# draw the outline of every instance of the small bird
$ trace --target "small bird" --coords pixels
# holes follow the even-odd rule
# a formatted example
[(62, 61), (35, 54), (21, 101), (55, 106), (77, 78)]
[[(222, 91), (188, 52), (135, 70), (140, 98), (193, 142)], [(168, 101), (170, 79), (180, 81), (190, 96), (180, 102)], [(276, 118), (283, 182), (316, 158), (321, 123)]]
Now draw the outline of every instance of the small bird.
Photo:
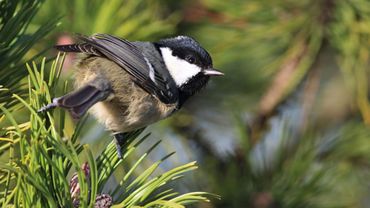
[(56, 45), (55, 48), (60, 51), (67, 52), (82, 53), (76, 66), (75, 77), (75, 90), (63, 96), (54, 98), (53, 102), (38, 110), (42, 112), (57, 107), (66, 108), (74, 118), (79, 118), (89, 110), (107, 129), (112, 131), (116, 141), (118, 156), (122, 158), (120, 145), (124, 142), (125, 133), (142, 128), (169, 116), (181, 108), (186, 100), (204, 87), (211, 76), (220, 76), (224, 74), (213, 68), (212, 59), (208, 52), (195, 40), (187, 36), (181, 36), (160, 40), (156, 42), (142, 42), (136, 41), (132, 42), (107, 34), (96, 34), (89, 37), (85, 36), (78, 36), (79, 42), (74, 44), (64, 45)]

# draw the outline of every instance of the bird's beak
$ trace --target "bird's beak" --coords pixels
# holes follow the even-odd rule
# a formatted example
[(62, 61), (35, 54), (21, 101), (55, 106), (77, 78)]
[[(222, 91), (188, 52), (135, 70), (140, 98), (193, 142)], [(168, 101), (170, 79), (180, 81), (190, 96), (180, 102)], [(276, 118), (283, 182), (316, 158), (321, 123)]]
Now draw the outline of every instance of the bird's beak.
[(203, 74), (205, 75), (212, 76), (222, 76), (225, 74), (215, 69), (211, 68), (210, 68), (208, 69), (203, 70)]

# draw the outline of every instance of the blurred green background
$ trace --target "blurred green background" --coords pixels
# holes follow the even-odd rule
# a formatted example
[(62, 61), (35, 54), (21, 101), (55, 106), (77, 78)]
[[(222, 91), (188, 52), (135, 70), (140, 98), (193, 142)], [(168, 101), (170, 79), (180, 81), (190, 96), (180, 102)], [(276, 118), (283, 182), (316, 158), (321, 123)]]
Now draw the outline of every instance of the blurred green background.
[[(213, 199), (210, 204), (198, 204), (197, 207), (253, 207), (257, 208), (282, 207), (370, 207), (370, 106), (369, 102), (370, 10), (370, 1), (366, 0), (204, 0), (183, 0), (179, 1), (161, 0), (69, 0), (59, 1), (45, 0), (40, 3), (36, 12), (29, 14), (29, 26), (22, 32), (30, 36), (38, 34), (32, 41), (26, 39), (5, 50), (0, 51), (6, 55), (9, 63), (1, 61), (0, 84), (17, 92), (21, 87), (15, 86), (28, 72), (20, 72), (17, 79), (10, 78), (10, 71), (24, 66), (24, 62), (43, 56), (52, 57), (57, 53), (51, 47), (56, 44), (73, 42), (74, 34), (108, 33), (130, 40), (152, 41), (177, 35), (189, 35), (199, 41), (211, 54), (215, 67), (225, 73), (224, 77), (212, 79), (207, 88), (190, 100), (183, 109), (172, 117), (149, 127), (145, 130), (153, 133), (144, 146), (156, 143), (158, 138), (163, 139), (163, 144), (152, 157), (153, 161), (163, 156), (163, 152), (178, 152), (175, 156), (163, 164), (163, 169), (194, 160), (199, 161), (200, 169), (179, 187), (184, 190), (198, 189), (221, 195), (221, 200)], [(111, 137), (93, 118), (89, 118), (81, 139), (82, 143), (89, 143), (97, 154), (111, 141)], [(63, 79), (71, 79), (73, 72), (73, 55), (68, 55), (64, 64)], [(25, 47), (24, 52), (12, 60), (11, 50), (19, 47)], [(17, 28), (0, 31), (0, 38), (12, 40), (9, 32)], [(8, 92), (0, 92), (0, 101), (12, 107), (13, 103), (7, 103)], [(75, 121), (69, 118), (70, 129), (74, 128)]]

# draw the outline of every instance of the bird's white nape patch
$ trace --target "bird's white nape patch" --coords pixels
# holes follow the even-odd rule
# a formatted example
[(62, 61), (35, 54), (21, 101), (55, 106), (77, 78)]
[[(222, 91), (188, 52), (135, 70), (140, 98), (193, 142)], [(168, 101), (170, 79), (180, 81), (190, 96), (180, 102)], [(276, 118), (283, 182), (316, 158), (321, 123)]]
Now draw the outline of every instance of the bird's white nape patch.
[(180, 40), (188, 38), (185, 36), (180, 36), (182, 35), (175, 37), (175, 39)]
[(200, 72), (201, 72), (201, 68), (194, 64), (191, 64), (185, 60), (180, 59), (180, 58), (173, 55), (172, 56), (172, 51), (170, 48), (166, 47), (162, 47), (161, 49), (160, 47), (165, 64), (171, 76), (174, 80), (177, 86), (180, 86), (184, 84)]

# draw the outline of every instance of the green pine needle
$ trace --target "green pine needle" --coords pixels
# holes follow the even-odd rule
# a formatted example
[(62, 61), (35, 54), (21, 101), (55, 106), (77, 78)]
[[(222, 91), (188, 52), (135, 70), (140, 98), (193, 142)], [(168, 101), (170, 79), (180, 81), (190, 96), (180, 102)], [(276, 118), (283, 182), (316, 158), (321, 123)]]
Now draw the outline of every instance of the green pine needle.
[[(140, 136), (142, 129), (128, 134), (128, 139), (122, 148), (124, 153), (122, 161), (118, 158), (113, 140), (100, 155), (93, 155), (88, 144), (82, 145), (78, 143), (79, 134), (84, 127), (85, 118), (78, 124), (71, 138), (62, 137), (65, 125), (64, 114), (58, 119), (52, 112), (38, 113), (38, 109), (52, 100), (59, 77), (65, 55), (57, 56), (50, 66), (50, 70), (47, 69), (46, 59), (42, 59), (41, 64), (27, 64), (29, 93), (28, 100), (16, 94), (11, 97), (17, 100), (29, 111), (29, 121), (22, 124), (18, 122), (16, 117), (4, 106), (0, 106), (1, 111), (5, 116), (5, 120), (10, 123), (10, 127), (3, 129), (2, 142), (0, 148), (2, 154), (9, 153), (8, 161), (0, 163), (0, 171), (6, 174), (0, 178), (0, 207), (12, 206), (19, 207), (73, 207), (74, 200), (70, 193), (70, 172), (76, 172), (80, 191), (78, 201), (80, 207), (94, 206), (96, 197), (101, 193), (109, 178), (120, 166), (125, 164), (127, 157), (137, 151), (137, 147), (150, 135)], [(209, 193), (201, 192), (192, 192), (181, 195), (171, 189), (164, 188), (169, 182), (180, 179), (182, 174), (193, 170), (197, 168), (195, 161), (172, 169), (155, 177), (154, 172), (172, 153), (157, 161), (139, 175), (135, 175), (135, 171), (156, 147), (160, 145), (160, 141), (150, 147), (127, 171), (113, 193), (112, 198), (124, 198), (114, 202), (114, 207), (135, 207), (139, 206), (148, 207), (182, 207), (187, 204), (199, 202), (208, 202)], [(89, 168), (88, 176), (81, 167), (86, 161)], [(49, 71), (49, 76), (46, 76), (45, 71)]]

